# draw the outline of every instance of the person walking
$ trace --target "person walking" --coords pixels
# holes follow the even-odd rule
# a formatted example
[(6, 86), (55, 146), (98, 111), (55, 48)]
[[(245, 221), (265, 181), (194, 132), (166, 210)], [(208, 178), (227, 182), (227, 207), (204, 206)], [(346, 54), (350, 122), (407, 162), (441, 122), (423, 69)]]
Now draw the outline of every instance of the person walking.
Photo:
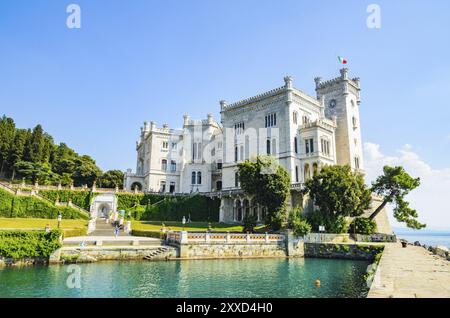
[(119, 228), (116, 224), (114, 232), (115, 233), (115, 237), (117, 238), (119, 234)]

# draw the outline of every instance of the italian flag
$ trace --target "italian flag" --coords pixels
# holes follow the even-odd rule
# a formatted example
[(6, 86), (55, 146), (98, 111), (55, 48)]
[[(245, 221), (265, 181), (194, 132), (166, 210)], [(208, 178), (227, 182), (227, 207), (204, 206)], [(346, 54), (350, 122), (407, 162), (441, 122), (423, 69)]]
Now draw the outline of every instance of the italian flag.
[(340, 56), (338, 56), (338, 59), (339, 63), (344, 64), (344, 65), (348, 63), (346, 59)]

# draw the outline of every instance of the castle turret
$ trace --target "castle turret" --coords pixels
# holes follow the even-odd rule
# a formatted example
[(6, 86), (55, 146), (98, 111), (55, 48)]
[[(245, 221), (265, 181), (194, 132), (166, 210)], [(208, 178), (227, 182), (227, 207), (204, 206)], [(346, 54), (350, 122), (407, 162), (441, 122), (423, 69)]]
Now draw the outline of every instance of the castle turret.
[(348, 75), (348, 69), (344, 68), (340, 70), (340, 77), (323, 82), (320, 77), (315, 77), (317, 99), (320, 99), (325, 108), (324, 114), (328, 118), (335, 119), (337, 124), (336, 135), (336, 154), (337, 164), (342, 165), (348, 164), (355, 170), (363, 170), (363, 158), (362, 151), (361, 134), (359, 122), (360, 88), (359, 78), (350, 79)]

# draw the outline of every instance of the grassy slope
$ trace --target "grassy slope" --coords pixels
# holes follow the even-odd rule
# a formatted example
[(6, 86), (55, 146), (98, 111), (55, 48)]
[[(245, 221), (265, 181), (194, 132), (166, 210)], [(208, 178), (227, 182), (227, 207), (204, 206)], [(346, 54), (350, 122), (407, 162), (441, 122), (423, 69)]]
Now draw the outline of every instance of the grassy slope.
[[(153, 231), (157, 232), (161, 230), (163, 222), (165, 225), (167, 230), (173, 230), (178, 231), (183, 229), (183, 226), (181, 222), (173, 222), (143, 221), (132, 221), (132, 229), (137, 230), (149, 231)], [(213, 231), (228, 232), (242, 232), (243, 227), (238, 225), (233, 225), (221, 223), (211, 223)], [(184, 229), (188, 231), (200, 231), (205, 232), (208, 228), (208, 222), (192, 222), (185, 225)], [(261, 228), (260, 226), (255, 229)]]
[[(0, 229), (44, 229), (48, 223), (52, 229), (57, 227), (57, 219), (48, 219), (26, 218), (0, 218)], [(86, 228), (88, 222), (87, 220), (73, 219), (69, 219), (65, 220), (63, 219), (61, 223), (61, 229), (77, 229)]]

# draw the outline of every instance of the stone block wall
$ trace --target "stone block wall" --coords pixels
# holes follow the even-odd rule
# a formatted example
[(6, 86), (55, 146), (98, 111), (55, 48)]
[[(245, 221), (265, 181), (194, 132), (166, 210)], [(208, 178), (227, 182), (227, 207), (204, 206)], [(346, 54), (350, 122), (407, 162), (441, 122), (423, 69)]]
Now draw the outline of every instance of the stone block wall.
[(359, 260), (366, 260), (371, 261), (376, 257), (374, 256), (383, 251), (384, 247), (383, 245), (365, 245), (351, 244), (341, 244), (325, 243), (321, 244), (315, 243), (305, 243), (305, 257), (320, 258), (346, 259)]
[(180, 244), (180, 257), (183, 258), (197, 259), (208, 258), (235, 258), (246, 257), (250, 258), (255, 257), (286, 257), (286, 248), (284, 242), (281, 243), (267, 244), (250, 243), (246, 244), (236, 244), (238, 243), (230, 244), (204, 244), (200, 243), (196, 244)]

